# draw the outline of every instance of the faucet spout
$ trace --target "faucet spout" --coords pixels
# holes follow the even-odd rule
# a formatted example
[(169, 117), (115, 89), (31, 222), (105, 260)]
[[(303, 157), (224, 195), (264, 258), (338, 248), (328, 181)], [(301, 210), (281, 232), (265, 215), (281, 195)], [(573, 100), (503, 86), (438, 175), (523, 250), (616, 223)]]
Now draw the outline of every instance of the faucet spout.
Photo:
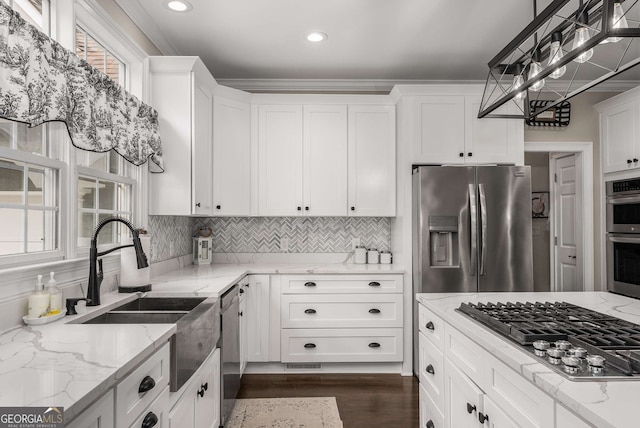
[[(103, 278), (102, 259), (97, 259), (100, 257), (120, 249), (130, 247), (134, 247), (136, 255), (137, 265), (138, 269), (148, 267), (148, 261), (141, 244), (138, 232), (128, 220), (118, 217), (110, 217), (101, 221), (96, 228), (91, 239), (88, 288), (87, 292), (88, 306), (96, 306), (100, 305), (100, 288)], [(106, 224), (112, 222), (119, 222), (127, 226), (131, 232), (133, 239), (133, 244), (119, 246), (102, 252), (98, 252), (97, 247), (97, 238), (99, 233)]]

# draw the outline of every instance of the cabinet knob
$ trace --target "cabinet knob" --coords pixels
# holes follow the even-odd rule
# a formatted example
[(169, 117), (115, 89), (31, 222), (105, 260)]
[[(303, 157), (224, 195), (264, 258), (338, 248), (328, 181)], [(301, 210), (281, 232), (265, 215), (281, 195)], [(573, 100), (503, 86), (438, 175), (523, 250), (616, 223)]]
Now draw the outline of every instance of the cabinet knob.
[(351, 206), (350, 209), (351, 211), (355, 211), (355, 206)]
[(239, 291), (239, 294), (244, 294), (245, 292), (245, 291), (242, 287)]
[(243, 312), (242, 311), (238, 313), (239, 316), (243, 316)]
[(380, 314), (381, 312), (380, 310), (376, 308), (373, 308), (368, 311), (371, 314)]
[(158, 418), (153, 412), (149, 412), (145, 417), (142, 423), (141, 428), (151, 428), (155, 426), (158, 422)]
[(300, 207), (299, 205), (297, 208), (298, 211), (301, 211), (302, 209), (301, 205)]
[(305, 206), (305, 211), (309, 211), (310, 209), (310, 207), (309, 206)]
[(467, 156), (470, 157), (472, 157), (473, 153), (472, 152), (468, 152)]
[(428, 428), (435, 428), (435, 426), (432, 420), (428, 420), (426, 423), (425, 427)]
[(483, 424), (487, 421), (489, 420), (489, 416), (484, 414), (481, 412), (480, 411), (478, 418), (480, 423)]
[(459, 155), (459, 157), (464, 157), (464, 153), (462, 152), (460, 152)]
[(381, 345), (379, 343), (373, 342), (368, 345), (371, 348), (379, 348)]
[(306, 287), (315, 287), (316, 285), (316, 283), (314, 282), (307, 282), (303, 285)]
[(636, 158), (634, 158), (633, 161), (635, 163), (637, 163), (639, 160)]
[(380, 283), (376, 281), (373, 281), (368, 284), (368, 285), (372, 287), (379, 287), (380, 285)]
[(201, 388), (205, 390), (206, 392), (208, 389), (208, 382), (206, 383), (202, 385), (201, 384)]
[(316, 310), (314, 309), (307, 309), (303, 312), (306, 314), (316, 314)]
[(631, 159), (627, 159), (627, 164), (631, 164), (632, 162), (632, 160)]
[(155, 387), (155, 383), (154, 379), (150, 376), (145, 376), (141, 382), (139, 386), (138, 392), (141, 394), (146, 392), (154, 388)]
[(313, 343), (306, 343), (304, 346), (304, 348), (311, 349), (315, 348), (317, 346)]
[(200, 204), (199, 202), (194, 205), (197, 207), (201, 207), (201, 202)]
[(430, 374), (432, 375), (436, 374), (435, 373), (434, 367), (430, 364), (426, 367), (425, 371)]
[(434, 324), (430, 321), (426, 323), (425, 327), (428, 329), (433, 331), (435, 328)]
[(220, 210), (221, 209), (221, 205), (216, 205), (216, 209)]
[(467, 411), (470, 415), (471, 414), (477, 410), (476, 406), (469, 403), (467, 403)]

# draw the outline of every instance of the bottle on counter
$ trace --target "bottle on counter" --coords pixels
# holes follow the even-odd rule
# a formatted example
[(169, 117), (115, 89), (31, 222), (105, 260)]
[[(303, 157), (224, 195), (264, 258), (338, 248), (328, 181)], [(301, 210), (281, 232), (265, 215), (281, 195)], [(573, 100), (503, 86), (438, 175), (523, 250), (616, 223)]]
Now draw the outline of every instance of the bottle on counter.
[(39, 318), (47, 315), (49, 308), (50, 302), (50, 298), (49, 294), (44, 292), (43, 289), (44, 285), (42, 281), (42, 275), (38, 275), (38, 278), (36, 283), (35, 290), (28, 298), (28, 318)]
[(50, 279), (46, 285), (46, 292), (50, 295), (49, 306), (49, 315), (55, 315), (59, 314), (62, 310), (62, 306), (63, 302), (62, 294), (57, 287), (57, 282), (54, 278), (55, 273), (50, 271)]

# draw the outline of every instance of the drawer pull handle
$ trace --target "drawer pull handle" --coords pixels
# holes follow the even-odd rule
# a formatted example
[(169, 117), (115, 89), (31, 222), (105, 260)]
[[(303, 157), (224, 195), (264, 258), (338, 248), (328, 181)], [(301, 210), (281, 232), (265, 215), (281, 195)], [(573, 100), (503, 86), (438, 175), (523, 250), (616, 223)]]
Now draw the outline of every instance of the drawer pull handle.
[(138, 393), (142, 394), (154, 388), (156, 384), (154, 379), (150, 376), (145, 376), (141, 382), (139, 386)]
[(426, 372), (432, 375), (436, 374), (435, 373), (434, 367), (430, 364), (425, 368)]
[(307, 282), (303, 285), (306, 287), (315, 287), (316, 285), (316, 283), (314, 282)]
[(303, 312), (305, 312), (305, 314), (316, 314), (316, 310), (314, 309), (307, 309)]
[(368, 311), (371, 314), (380, 314), (381, 311), (379, 309), (373, 308)]
[(378, 343), (374, 342), (367, 345), (371, 348), (379, 348), (381, 345)]
[(435, 330), (435, 328), (434, 324), (430, 321), (426, 323), (425, 327), (430, 330)]
[(380, 285), (380, 283), (376, 281), (372, 281), (374, 282), (370, 282), (368, 285), (372, 287), (379, 287)]
[(479, 414), (479, 422), (482, 424), (489, 420), (489, 416), (484, 414), (481, 411)]
[(471, 414), (477, 410), (476, 406), (469, 403), (467, 403), (467, 411), (470, 415)]
[(306, 343), (304, 346), (304, 348), (311, 349), (315, 348), (317, 346), (313, 343)]
[(426, 423), (426, 428), (435, 428), (435, 426), (433, 422), (431, 421), (433, 420), (428, 420)]
[(155, 426), (158, 422), (158, 418), (153, 412), (149, 412), (145, 417), (142, 423), (141, 428), (151, 428)]

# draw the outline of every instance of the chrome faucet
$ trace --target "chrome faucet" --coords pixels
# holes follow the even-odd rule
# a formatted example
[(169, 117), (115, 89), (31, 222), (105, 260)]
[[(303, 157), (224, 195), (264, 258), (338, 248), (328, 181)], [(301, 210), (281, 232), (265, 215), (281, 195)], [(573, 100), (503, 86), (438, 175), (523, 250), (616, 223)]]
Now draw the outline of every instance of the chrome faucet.
[[(101, 221), (96, 228), (91, 239), (90, 255), (89, 278), (87, 294), (87, 306), (94, 306), (100, 305), (100, 288), (103, 278), (102, 259), (97, 258), (105, 255), (120, 249), (130, 247), (134, 247), (136, 255), (138, 269), (140, 269), (148, 267), (148, 262), (140, 241), (138, 232), (128, 220), (118, 217), (110, 217)], [(133, 239), (133, 244), (119, 246), (102, 252), (98, 252), (97, 247), (97, 238), (99, 233), (104, 226), (111, 222), (119, 222), (128, 227), (131, 232)]]

